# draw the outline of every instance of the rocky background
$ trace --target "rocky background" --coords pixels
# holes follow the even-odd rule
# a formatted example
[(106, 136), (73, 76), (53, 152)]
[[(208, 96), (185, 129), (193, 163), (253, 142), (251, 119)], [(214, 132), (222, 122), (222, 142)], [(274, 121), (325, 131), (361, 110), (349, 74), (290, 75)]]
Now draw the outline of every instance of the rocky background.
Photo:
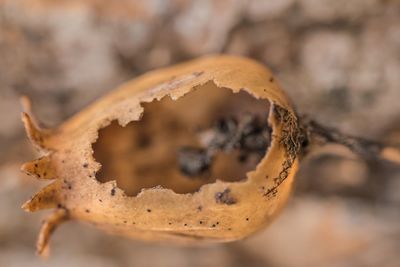
[(271, 68), (293, 100), (299, 112), (347, 132), (368, 138), (400, 142), (400, 2), (396, 0), (197, 0), (117, 0), (0, 0), (0, 266), (227, 266), (320, 267), (371, 266), (396, 267), (400, 265), (400, 167), (383, 162), (367, 162), (352, 158), (342, 158), (326, 153), (305, 161), (299, 175), (295, 194), (285, 211), (268, 229), (242, 242), (201, 248), (176, 248), (143, 243), (107, 235), (88, 226), (75, 223), (67, 223), (57, 231), (52, 242), (53, 251), (47, 263), (34, 256), (34, 242), (44, 213), (26, 214), (19, 207), (42, 184), (19, 173), (19, 164), (34, 157), (24, 135), (20, 120), (19, 95), (27, 95), (32, 99), (39, 118), (49, 126), (55, 126), (88, 104), (121, 83), (149, 70), (207, 54), (221, 52), (248, 56), (257, 59)]

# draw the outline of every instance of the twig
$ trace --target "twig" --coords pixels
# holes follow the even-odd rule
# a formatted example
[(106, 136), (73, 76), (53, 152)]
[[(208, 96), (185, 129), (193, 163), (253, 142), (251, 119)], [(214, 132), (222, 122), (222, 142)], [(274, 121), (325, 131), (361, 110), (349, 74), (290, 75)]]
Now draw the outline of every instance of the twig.
[(354, 153), (364, 159), (369, 160), (383, 159), (389, 161), (400, 164), (400, 147), (393, 146), (385, 144), (381, 142), (374, 141), (368, 140), (363, 138), (345, 134), (336, 129), (322, 125), (314, 120), (309, 120), (304, 122), (305, 128), (307, 131), (308, 139), (311, 144), (321, 144), (334, 143), (342, 145), (350, 149)]

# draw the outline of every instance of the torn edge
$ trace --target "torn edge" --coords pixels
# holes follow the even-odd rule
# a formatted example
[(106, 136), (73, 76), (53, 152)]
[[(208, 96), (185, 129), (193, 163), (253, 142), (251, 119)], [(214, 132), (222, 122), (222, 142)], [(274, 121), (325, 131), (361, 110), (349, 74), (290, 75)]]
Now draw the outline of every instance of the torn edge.
[(307, 142), (307, 136), (305, 130), (301, 125), (299, 121), (298, 117), (295, 112), (292, 112), (285, 108), (275, 103), (272, 103), (272, 107), (274, 115), (278, 123), (282, 123), (282, 136), (279, 141), (279, 144), (285, 148), (285, 161), (283, 161), (281, 170), (277, 176), (273, 178), (274, 186), (273, 186), (265, 191), (264, 196), (268, 197), (276, 195), (278, 191), (278, 187), (284, 182), (289, 175), (292, 167), (296, 159), (301, 152), (303, 147)]

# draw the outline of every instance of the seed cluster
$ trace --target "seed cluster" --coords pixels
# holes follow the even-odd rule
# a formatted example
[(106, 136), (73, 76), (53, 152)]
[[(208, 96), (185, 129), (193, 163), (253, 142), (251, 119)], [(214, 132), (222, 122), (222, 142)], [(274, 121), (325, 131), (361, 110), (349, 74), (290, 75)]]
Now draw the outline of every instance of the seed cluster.
[(257, 115), (247, 114), (240, 119), (232, 117), (222, 118), (217, 121), (212, 128), (212, 138), (206, 148), (188, 147), (182, 147), (178, 153), (178, 161), (181, 172), (185, 175), (191, 177), (197, 176), (207, 172), (210, 168), (217, 152), (221, 151), (226, 152), (230, 152), (236, 150), (240, 151), (239, 161), (242, 162), (246, 160), (250, 154), (255, 154), (261, 158), (264, 154), (269, 145), (271, 138), (271, 129), (266, 121), (262, 121)]

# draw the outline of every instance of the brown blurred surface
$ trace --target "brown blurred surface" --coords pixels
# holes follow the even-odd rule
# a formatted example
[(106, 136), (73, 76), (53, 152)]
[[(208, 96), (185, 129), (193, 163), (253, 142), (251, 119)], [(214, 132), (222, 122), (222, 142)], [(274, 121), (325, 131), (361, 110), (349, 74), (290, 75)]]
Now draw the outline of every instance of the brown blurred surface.
[(365, 162), (325, 155), (304, 162), (299, 175), (295, 195), (282, 215), (264, 232), (239, 243), (198, 248), (175, 248), (143, 243), (112, 236), (75, 222), (65, 224), (56, 232), (52, 244), (52, 253), (48, 262), (41, 262), (34, 254), (34, 242), (44, 213), (26, 214), (18, 207), (43, 184), (19, 173), (19, 164), (34, 157), (22, 130), (18, 97), (24, 93), (32, 98), (39, 118), (50, 126), (55, 126), (120, 83), (152, 69), (176, 63), (205, 54), (222, 52), (249, 56), (267, 64), (276, 74), (279, 81), (292, 98), (299, 112), (349, 133), (376, 139), (390, 138), (399, 143), (399, 135), (389, 131), (400, 129), (400, 2), (396, 0), (270, 0), (172, 1), (154, 0), (132, 1), (81, 0), (0, 0), (0, 255), (0, 266), (274, 266), (278, 267), (325, 266), (400, 266), (400, 167), (381, 162)]

